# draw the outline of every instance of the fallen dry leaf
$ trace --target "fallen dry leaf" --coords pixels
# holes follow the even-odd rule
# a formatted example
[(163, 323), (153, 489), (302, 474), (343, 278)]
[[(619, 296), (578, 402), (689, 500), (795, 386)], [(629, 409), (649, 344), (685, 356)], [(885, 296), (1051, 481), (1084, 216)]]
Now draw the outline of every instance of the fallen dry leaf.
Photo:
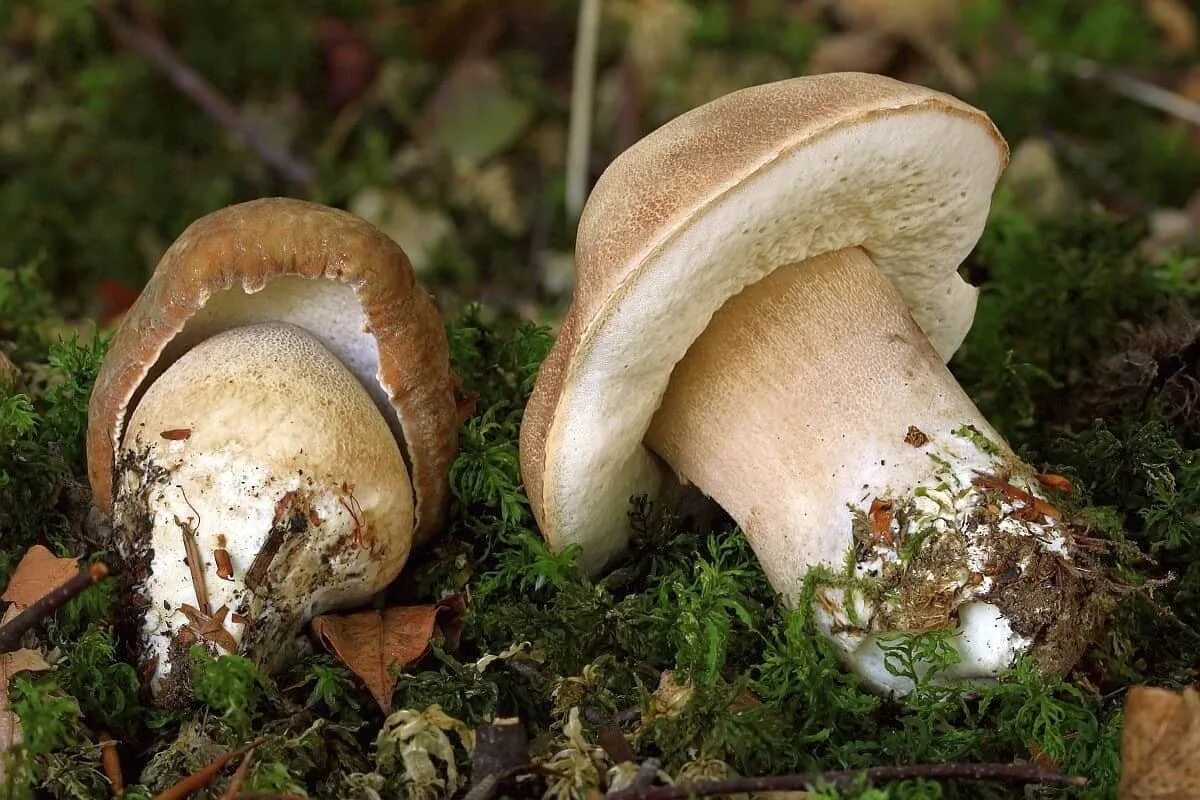
[(1192, 800), (1200, 796), (1200, 692), (1187, 688), (1181, 693), (1155, 688), (1138, 686), (1131, 689), (1126, 700), (1121, 752), (1122, 770), (1119, 792), (1120, 800)]
[(211, 615), (206, 615), (194, 607), (183, 603), (179, 608), (189, 621), (189, 626), (197, 636), (204, 640), (221, 647), (228, 653), (236, 653), (238, 648), (237, 642), (229, 631), (225, 627), (225, 620), (229, 613), (229, 607), (224, 605)]
[(1042, 485), (1052, 490), (1067, 493), (1074, 493), (1074, 488), (1073, 483), (1066, 477), (1058, 474), (1050, 473), (1038, 473), (1033, 477)]
[(895, 40), (878, 30), (869, 29), (842, 33), (822, 38), (814, 47), (807, 68), (809, 73), (821, 73), (847, 71), (882, 72), (893, 59), (899, 49)]
[(894, 538), (892, 527), (894, 517), (893, 512), (893, 501), (876, 498), (872, 502), (868, 514), (871, 527), (872, 536), (874, 540), (890, 546), (894, 543)]
[(956, 30), (964, 12), (970, 4), (963, 0), (907, 0), (903, 3), (892, 0), (834, 0), (833, 7), (837, 18), (852, 32), (871, 32), (884, 38), (906, 42), (937, 70), (943, 78), (959, 91), (970, 91), (976, 82), (975, 77), (950, 44), (952, 32)]
[[(49, 670), (50, 666), (37, 651), (23, 648), (12, 652), (0, 654), (0, 755), (22, 742), (22, 733), (19, 719), (16, 713), (8, 709), (9, 693), (9, 683), (12, 677), (20, 672), (29, 671), (35, 672)], [(0, 786), (5, 778), (4, 760), (0, 760)]]
[(92, 291), (94, 301), (97, 307), (95, 312), (95, 316), (104, 328), (115, 327), (119, 320), (132, 305), (139, 295), (139, 289), (126, 283), (110, 280), (104, 280), (96, 284)]
[[(1045, 501), (996, 476), (977, 472), (971, 483), (978, 487), (994, 489), (999, 491), (1012, 500), (1019, 501), (1024, 504), (1023, 511), (1027, 512), (1035, 517), (1043, 516), (1052, 519), (1061, 519), (1063, 515), (1059, 509)], [(1024, 518), (1019, 512), (1018, 516)]]
[(331, 15), (323, 15), (316, 20), (317, 39), (321, 54), (324, 69), (326, 102), (334, 109), (340, 109), (362, 97), (370, 87), (378, 72), (379, 60), (369, 37), (360, 30)]
[(14, 572), (4, 593), (0, 599), (26, 608), (79, 573), (79, 564), (77, 558), (59, 558), (43, 545), (34, 545), (25, 554)]
[(963, 0), (912, 0), (900, 4), (892, 0), (837, 0), (833, 4), (835, 14), (842, 23), (852, 30), (872, 30), (903, 38), (934, 36), (942, 36), (956, 28), (967, 5)]
[(439, 616), (446, 615), (448, 624), (453, 625), (463, 608), (460, 598), (450, 598), (437, 604), (390, 608), (366, 611), (345, 615), (322, 615), (312, 619), (312, 630), (325, 646), (362, 680), (385, 713), (390, 713), (392, 695), (397, 673), (420, 660), (428, 650), (430, 641), (438, 630)]
[(1164, 51), (1169, 56), (1187, 55), (1197, 47), (1197, 23), (1195, 13), (1188, 6), (1185, 0), (1143, 0), (1142, 4), (1148, 18), (1158, 30), (1161, 37)]

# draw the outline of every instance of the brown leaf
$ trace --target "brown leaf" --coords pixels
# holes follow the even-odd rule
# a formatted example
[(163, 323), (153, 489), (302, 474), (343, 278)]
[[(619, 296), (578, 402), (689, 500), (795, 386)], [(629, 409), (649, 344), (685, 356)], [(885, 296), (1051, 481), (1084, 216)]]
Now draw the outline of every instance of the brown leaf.
[(922, 431), (914, 425), (909, 425), (904, 438), (904, 442), (909, 445), (916, 448), (920, 448), (926, 445), (930, 438)]
[(324, 68), (326, 100), (332, 108), (339, 109), (362, 97), (374, 82), (379, 66), (377, 55), (368, 36), (335, 16), (321, 16), (316, 20), (317, 36)]
[(1200, 692), (1187, 688), (1181, 693), (1155, 688), (1136, 686), (1130, 690), (1126, 701), (1122, 746), (1122, 773), (1119, 791), (1120, 800), (1193, 800), (1200, 795)]
[(1195, 49), (1197, 42), (1197, 23), (1195, 14), (1184, 0), (1143, 0), (1143, 5), (1146, 15), (1158, 30), (1162, 40), (1164, 52), (1169, 56), (1178, 56), (1187, 54)]
[(892, 531), (893, 513), (893, 501), (876, 498), (872, 500), (868, 514), (873, 539), (890, 546), (894, 543), (894, 536)]
[(966, 4), (961, 0), (908, 0), (902, 3), (891, 0), (835, 0), (834, 7), (836, 15), (841, 22), (852, 30), (868, 30), (907, 39), (929, 37), (942, 37), (957, 27)]
[(481, 725), (475, 729), (475, 747), (472, 754), (472, 783), (477, 784), (490, 775), (500, 775), (530, 762), (528, 735), (518, 718), (496, 718), (491, 724)]
[(974, 486), (998, 490), (1010, 499), (1023, 503), (1026, 514), (1015, 514), (1020, 518), (1032, 517), (1035, 521), (1037, 517), (1045, 517), (1053, 520), (1062, 519), (1062, 512), (1051, 504), (1027, 492), (996, 476), (977, 473), (972, 482)]
[(189, 620), (189, 626), (197, 636), (204, 640), (217, 645), (224, 649), (228, 653), (236, 653), (238, 648), (237, 642), (229, 631), (225, 627), (225, 620), (229, 612), (228, 606), (223, 605), (210, 616), (204, 614), (193, 606), (186, 604), (181, 604), (180, 609)]
[(53, 590), (77, 575), (79, 571), (78, 558), (57, 558), (47, 547), (36, 545), (28, 550), (14, 572), (5, 591), (0, 600), (8, 601), (19, 607), (18, 611), (31, 605)]
[(366, 611), (347, 615), (322, 615), (312, 619), (312, 630), (325, 646), (365, 683), (385, 714), (390, 712), (396, 672), (412, 665), (424, 656), (437, 629), (438, 616), (444, 612), (454, 616), (455, 610), (445, 603), (433, 605), (409, 606)]
[(869, 29), (848, 32), (824, 37), (815, 45), (806, 70), (811, 73), (821, 73), (845, 71), (884, 72), (900, 49), (895, 41), (879, 31)]
[(95, 312), (95, 316), (104, 328), (115, 327), (124, 313), (129, 309), (139, 296), (139, 289), (126, 283), (110, 280), (105, 280), (97, 283), (92, 292), (97, 308)]
[(1037, 473), (1034, 478), (1042, 485), (1052, 490), (1067, 493), (1074, 493), (1074, 488), (1073, 483), (1066, 477), (1058, 474), (1048, 473)]
[[(23, 648), (12, 652), (0, 654), (0, 755), (23, 741), (19, 717), (8, 709), (9, 691), (9, 682), (15, 674), (25, 671), (45, 671), (51, 668), (38, 651)], [(0, 758), (0, 786), (5, 778), (4, 760)]]

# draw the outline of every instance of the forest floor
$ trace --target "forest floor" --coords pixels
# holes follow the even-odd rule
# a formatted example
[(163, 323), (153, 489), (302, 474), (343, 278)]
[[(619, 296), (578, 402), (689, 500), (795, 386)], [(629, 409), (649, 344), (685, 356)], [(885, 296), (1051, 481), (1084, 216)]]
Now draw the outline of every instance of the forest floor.
[[(449, 533), (415, 556), (385, 598), (388, 605), (451, 603), (435, 641), (397, 677), (387, 715), (343, 659), (316, 646), (284, 673), (268, 677), (243, 658), (194, 652), (192, 708), (152, 709), (116, 632), (116, 580), (95, 583), (20, 642), (29, 652), (0, 654), (0, 743), (8, 746), (0, 797), (109, 797), (116, 757), (130, 798), (167, 797), (209, 763), (233, 754), (194, 797), (271, 798), (596, 797), (646, 763), (677, 782), (924, 764), (1019, 762), (1034, 768), (1033, 786), (942, 777), (935, 771), (828, 785), (820, 796), (867, 798), (1115, 797), (1124, 704), (1133, 685), (1180, 689), (1200, 683), (1200, 63), (1196, 8), (1183, 0), (923, 0), (906, 4), (861, 0), (610, 0), (602, 5), (591, 143), (585, 164), (566, 164), (577, 2), (386, 3), (358, 0), (210, 4), (208, 0), (113, 2), (16, 0), (0, 8), (0, 588), (32, 552), (43, 575), (109, 559), (104, 521), (93, 511), (83, 462), (87, 399), (112, 328), (175, 235), (200, 215), (253, 196), (290, 195), (350, 209), (400, 241), (446, 317), (454, 367), (475, 402), (450, 475), (453, 500)], [(679, 113), (741, 86), (832, 69), (881, 72), (948, 91), (987, 111), (1014, 151), (984, 234), (962, 273), (982, 289), (975, 325), (950, 368), (986, 416), (1035, 469), (1066, 478), (1053, 500), (1086, 535), (1106, 542), (1100, 558), (1122, 592), (1104, 633), (1067, 677), (1046, 677), (1025, 660), (991, 687), (944, 687), (923, 679), (905, 699), (879, 698), (845, 671), (807, 612), (781, 606), (742, 536), (727, 519), (705, 529), (634, 498), (634, 551), (604, 579), (589, 580), (572, 552), (550, 553), (536, 529), (520, 479), (516, 441), (523, 408), (573, 286), (571, 168), (591, 179), (638, 138)], [(937, 657), (936, 636), (898, 641), (897, 664)], [(508, 760), (504, 780), (472, 776), (473, 752)], [(498, 718), (519, 719), (527, 742), (488, 727)], [(1050, 772), (1086, 778), (1086, 787), (1051, 785)], [(200, 75), (211, 92), (180, 89)]]

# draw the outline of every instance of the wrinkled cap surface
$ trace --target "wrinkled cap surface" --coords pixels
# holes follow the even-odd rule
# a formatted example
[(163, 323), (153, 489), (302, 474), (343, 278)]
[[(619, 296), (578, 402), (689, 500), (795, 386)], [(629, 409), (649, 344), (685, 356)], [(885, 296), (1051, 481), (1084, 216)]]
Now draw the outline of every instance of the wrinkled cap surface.
[(383, 413), (406, 457), (415, 496), (415, 538), (425, 540), (442, 526), (448, 498), (447, 474), (456, 445), (456, 423), (449, 354), (441, 319), (431, 298), (417, 285), (407, 258), (398, 245), (364, 220), (343, 211), (289, 198), (267, 198), (228, 207), (196, 220), (170, 247), (116, 333), (100, 371), (90, 403), (87, 443), (89, 477), (97, 505), (107, 513), (112, 511), (114, 455), (119, 449), (130, 412), (153, 380), (191, 346), (221, 331), (249, 324), (275, 321), (292, 323), (314, 335), (356, 375)]
[(685, 114), (653, 132), (616, 159), (600, 178), (581, 216), (576, 249), (578, 284), (560, 335), (541, 371), (523, 421), (521, 448), (523, 475), (540, 528), (554, 548), (580, 543), (586, 568), (597, 571), (626, 545), (629, 498), (643, 493), (655, 498), (665, 483), (663, 466), (641, 443), (676, 365), (725, 301), (780, 266), (849, 247), (862, 247), (905, 298), (914, 317), (940, 355), (948, 360), (965, 336), (973, 318), (977, 291), (955, 271), (982, 233), (994, 187), (1009, 150), (986, 114), (948, 95), (875, 75), (843, 73), (798, 78), (737, 91)]

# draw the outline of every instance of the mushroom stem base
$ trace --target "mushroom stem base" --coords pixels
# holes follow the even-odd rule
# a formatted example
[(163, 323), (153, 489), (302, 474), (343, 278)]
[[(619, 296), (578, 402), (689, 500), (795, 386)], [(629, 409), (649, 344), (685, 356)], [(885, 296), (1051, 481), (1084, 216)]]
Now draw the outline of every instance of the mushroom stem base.
[[(728, 301), (677, 366), (645, 441), (682, 478), (715, 499), (740, 524), (773, 586), (794, 606), (800, 597), (806, 575), (818, 564), (828, 569), (813, 595), (813, 617), (851, 667), (879, 691), (908, 692), (919, 680), (988, 680), (1028, 650), (1048, 672), (1063, 672), (1074, 664), (1101, 625), (1109, 600), (1092, 560), (1053, 506), (1041, 497), (1033, 473), (991, 428), (943, 364), (893, 288), (862, 250), (853, 248), (783, 267)], [(919, 662), (897, 673), (897, 636), (946, 635), (943, 663)]]

